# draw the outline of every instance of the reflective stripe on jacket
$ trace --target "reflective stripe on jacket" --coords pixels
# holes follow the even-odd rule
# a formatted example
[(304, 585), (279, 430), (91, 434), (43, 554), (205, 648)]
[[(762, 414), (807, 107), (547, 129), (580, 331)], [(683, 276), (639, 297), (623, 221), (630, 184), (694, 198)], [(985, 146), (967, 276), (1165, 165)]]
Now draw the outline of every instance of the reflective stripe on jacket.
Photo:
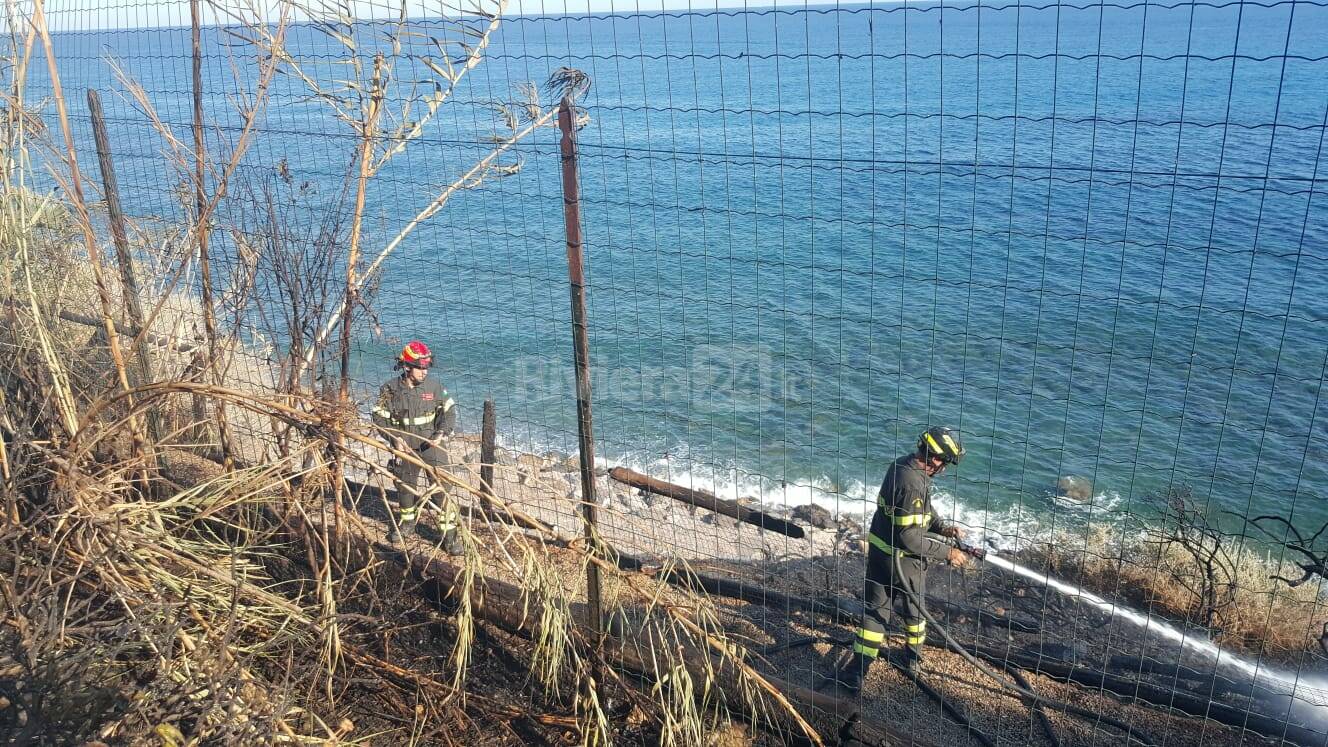
[(885, 554), (944, 561), (951, 546), (945, 538), (936, 533), (943, 527), (933, 512), (930, 499), (931, 478), (917, 464), (913, 454), (907, 454), (895, 460), (888, 469), (878, 496), (878, 505), (870, 527), (869, 543)]
[(455, 427), (456, 415), (455, 402), (446, 389), (437, 379), (430, 377), (413, 387), (400, 375), (385, 383), (380, 389), (378, 399), (372, 410), (373, 423), (377, 426), (423, 438), (431, 439), (439, 435), (449, 435)]

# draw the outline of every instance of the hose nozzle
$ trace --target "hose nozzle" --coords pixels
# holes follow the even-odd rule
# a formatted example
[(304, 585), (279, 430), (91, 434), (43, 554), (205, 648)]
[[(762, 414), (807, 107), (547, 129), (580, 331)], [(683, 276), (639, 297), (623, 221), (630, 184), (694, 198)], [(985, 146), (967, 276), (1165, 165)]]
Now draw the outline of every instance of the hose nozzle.
[(957, 549), (979, 560), (985, 559), (987, 555), (987, 550), (981, 547), (969, 544), (956, 540), (954, 544)]

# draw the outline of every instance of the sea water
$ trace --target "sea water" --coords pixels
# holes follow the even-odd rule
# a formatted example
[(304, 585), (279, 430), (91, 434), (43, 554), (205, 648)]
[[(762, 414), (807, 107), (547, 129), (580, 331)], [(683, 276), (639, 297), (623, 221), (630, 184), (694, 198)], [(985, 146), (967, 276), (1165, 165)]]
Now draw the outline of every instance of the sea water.
[[(937, 483), (945, 513), (1018, 542), (1055, 529), (1150, 513), (1147, 496), (1172, 484), (1190, 484), (1202, 502), (1247, 515), (1277, 513), (1310, 530), (1328, 520), (1327, 414), (1320, 401), (1328, 336), (1328, 214), (1320, 159), (1328, 94), (1328, 10), (1319, 2), (1108, 3), (876, 4), (654, 12), (631, 5), (589, 14), (559, 5), (505, 22), (478, 66), (418, 140), (378, 174), (367, 197), (366, 250), (370, 255), (489, 147), (495, 102), (515, 98), (514, 85), (572, 65), (591, 77), (579, 142), (596, 438), (604, 460), (646, 468), (662, 478), (787, 505), (816, 501), (850, 514), (869, 510), (884, 469), (930, 423), (961, 428), (969, 456)], [(373, 318), (355, 328), (357, 377), (366, 396), (389, 371), (394, 348), (411, 337), (428, 340), (466, 428), (477, 428), (481, 399), (496, 399), (504, 442), (524, 450), (575, 450), (575, 401), (557, 131), (540, 130), (503, 160), (520, 171), (459, 194), (384, 264)], [(92, 162), (82, 89), (102, 88), (124, 203), (151, 229), (182, 216), (175, 188), (185, 180), (163, 157), (164, 141), (119, 89), (108, 59), (138, 81), (177, 137), (189, 140), (188, 29), (162, 28), (125, 10), (111, 29), (81, 27), (77, 8), (48, 7), (83, 162)], [(280, 76), (220, 221), (243, 215), (273, 190), (290, 231), (310, 242), (340, 191), (357, 143), (351, 130), (293, 76)], [(208, 141), (222, 152), (238, 137), (237, 93), (253, 89), (253, 54), (230, 33), (212, 27), (204, 35)], [(340, 44), (307, 25), (289, 32), (288, 48), (324, 86), (336, 85)], [(1092, 498), (1081, 504), (1056, 502), (1054, 484), (1065, 473), (1092, 481)], [(436, 17), (414, 21), (415, 44), (448, 34)], [(35, 67), (30, 97), (44, 95), (44, 71)]]

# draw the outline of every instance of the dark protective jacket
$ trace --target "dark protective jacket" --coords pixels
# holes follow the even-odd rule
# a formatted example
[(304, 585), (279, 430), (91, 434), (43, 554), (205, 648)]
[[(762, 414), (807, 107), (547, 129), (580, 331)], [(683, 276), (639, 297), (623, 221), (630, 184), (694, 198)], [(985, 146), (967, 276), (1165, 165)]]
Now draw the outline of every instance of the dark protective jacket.
[(403, 376), (397, 376), (385, 383), (380, 389), (378, 400), (372, 411), (373, 423), (392, 435), (402, 438), (412, 448), (418, 448), (425, 439), (432, 441), (452, 433), (456, 422), (456, 404), (445, 387), (435, 378), (429, 377), (416, 386), (411, 386)]
[(899, 551), (903, 557), (913, 557), (922, 560), (945, 560), (952, 546), (946, 538), (939, 534), (944, 524), (934, 515), (930, 498), (931, 478), (917, 465), (913, 454), (907, 454), (895, 460), (887, 471), (878, 496), (878, 505), (871, 524), (869, 543), (889, 556)]

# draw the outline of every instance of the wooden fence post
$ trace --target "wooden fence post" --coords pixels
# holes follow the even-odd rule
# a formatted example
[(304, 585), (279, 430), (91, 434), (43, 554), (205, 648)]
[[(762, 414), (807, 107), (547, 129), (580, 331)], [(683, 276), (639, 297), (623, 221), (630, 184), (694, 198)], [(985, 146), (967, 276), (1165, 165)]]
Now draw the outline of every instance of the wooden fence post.
[(481, 463), (480, 470), (481, 491), (490, 497), (494, 496), (493, 483), (494, 466), (496, 455), (496, 416), (494, 403), (493, 399), (486, 399), (483, 404), (483, 410), (480, 459)]
[[(130, 254), (124, 216), (119, 198), (118, 185), (111, 154), (103, 109), (96, 89), (88, 89), (86, 95), (90, 113), (96, 151), (103, 183), (105, 200), (116, 257), (120, 272), (124, 305), (132, 328), (138, 330), (134, 343), (139, 370), (134, 383), (140, 385), (154, 380), (139, 289)], [(149, 434), (154, 444), (158, 444), (161, 434), (160, 415), (154, 406), (148, 410), (147, 416)]]

